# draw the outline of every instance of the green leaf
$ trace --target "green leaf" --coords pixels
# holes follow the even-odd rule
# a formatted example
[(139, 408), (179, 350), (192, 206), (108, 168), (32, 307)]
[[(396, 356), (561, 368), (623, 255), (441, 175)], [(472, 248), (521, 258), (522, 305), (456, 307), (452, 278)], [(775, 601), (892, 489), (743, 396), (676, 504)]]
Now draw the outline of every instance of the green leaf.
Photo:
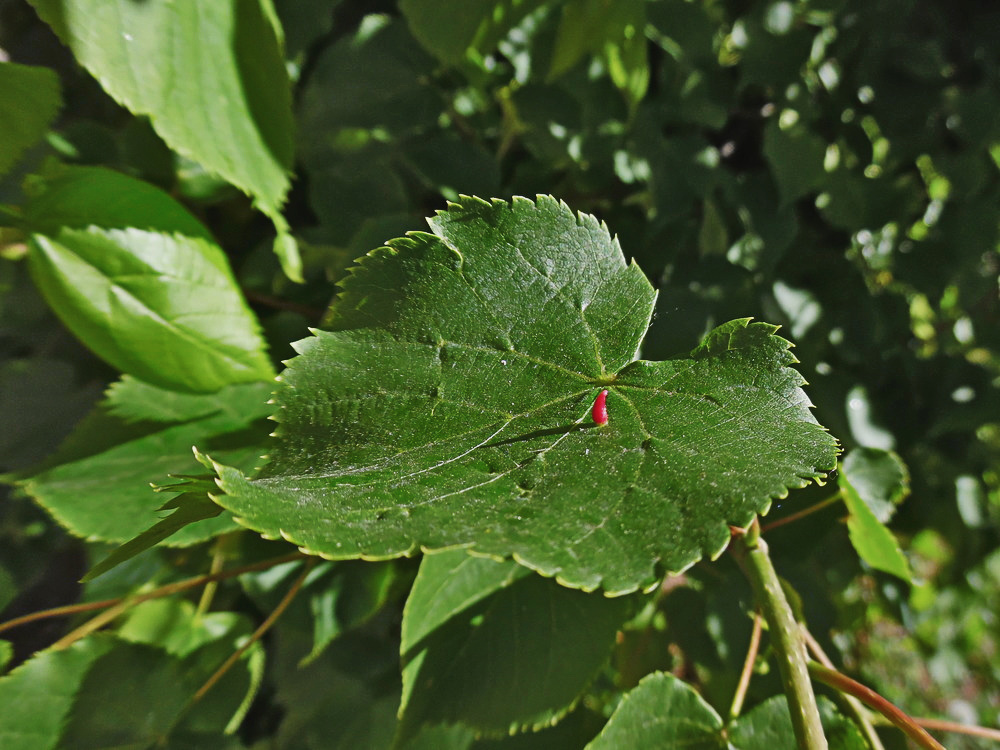
[(186, 657), (206, 645), (219, 640), (234, 644), (251, 635), (254, 628), (247, 617), (231, 612), (198, 612), (194, 603), (181, 598), (162, 598), (143, 602), (129, 609), (116, 632), (117, 637), (125, 641), (156, 646), (175, 656)]
[(422, 724), (464, 724), (486, 733), (501, 734), (548, 725), (569, 710), (609, 656), (615, 634), (630, 612), (632, 601), (571, 590), (531, 573), (513, 562), (471, 557), (462, 549), (425, 557), (407, 603), (402, 633), (403, 690), (398, 741), (411, 737)]
[(647, 89), (649, 80), (649, 67), (647, 57), (647, 42), (645, 36), (646, 13), (644, 0), (620, 0), (614, 3), (603, 0), (571, 0), (563, 5), (548, 75), (550, 81), (568, 71), (587, 54), (603, 54), (606, 59), (611, 80), (619, 90), (624, 92), (629, 103), (633, 107), (640, 101)]
[(210, 392), (234, 383), (270, 380), (273, 374), (255, 318), (244, 301), (231, 272), (220, 264), (218, 247), (202, 239), (131, 229), (91, 229), (64, 229), (53, 236), (33, 235), (30, 259), (32, 276), (47, 300), (69, 329), (98, 355), (123, 372), (168, 389)]
[[(729, 729), (730, 743), (735, 750), (771, 750), (794, 747), (796, 743), (787, 701), (784, 696), (775, 696), (765, 701), (737, 720)], [(821, 696), (817, 700), (824, 731), (830, 750), (865, 750), (868, 746), (853, 722), (839, 713), (830, 701)]]
[[(55, 235), (64, 228), (83, 229), (94, 226), (106, 229), (124, 229), (130, 227), (212, 241), (211, 233), (179, 203), (162, 190), (146, 182), (103, 167), (68, 166), (57, 163), (47, 163), (39, 173), (31, 175), (25, 181), (26, 203), (24, 209), (24, 223), (30, 231), (46, 235)], [(220, 249), (207, 256), (222, 272), (228, 268), (228, 262)]]
[(227, 629), (221, 637), (181, 658), (159, 648), (144, 644), (119, 641), (92, 663), (76, 689), (76, 695), (68, 719), (62, 729), (59, 747), (100, 748), (175, 746), (167, 740), (174, 732), (195, 731), (212, 732), (218, 737), (226, 728), (230, 718), (238, 708), (250, 682), (246, 669), (231, 669), (203, 699), (191, 706), (191, 699), (195, 692), (232, 652), (234, 645)]
[(23, 65), (6, 62), (0, 64), (0, 122), (4, 123), (3, 137), (0, 141), (0, 175), (5, 174), (16, 162), (24, 151), (41, 139), (55, 118), (61, 106), (60, 86), (57, 74), (50, 68)]
[(31, 0), (39, 15), (72, 51), (76, 60), (98, 79), (109, 94), (136, 114), (148, 115), (156, 131), (173, 150), (204, 165), (250, 195), (269, 218), (277, 219), (288, 188), (293, 146), (290, 85), (274, 27), (262, 10), (259, 0), (219, 0), (215, 2), (177, 4), (156, 0), (139, 3), (127, 0)]
[(210, 500), (207, 494), (183, 493), (159, 507), (158, 511), (175, 511), (115, 550), (91, 569), (80, 581), (87, 582), (144, 551), (158, 544), (189, 524), (219, 516), (223, 510)]
[(586, 746), (586, 750), (620, 750), (624, 748), (675, 748), (682, 747), (686, 750), (712, 750), (727, 747), (722, 735), (722, 721), (716, 712), (689, 685), (667, 673), (658, 672), (645, 676), (636, 687), (626, 695), (598, 737)]
[(900, 549), (896, 539), (886, 526), (881, 523), (850, 482), (847, 476), (841, 475), (839, 483), (845, 503), (849, 511), (848, 528), (851, 542), (860, 557), (872, 567), (895, 575), (908, 582), (912, 582), (912, 574), (907, 560)]
[(81, 640), (64, 650), (41, 652), (0, 679), (0, 704), (5, 708), (0, 713), (0, 746), (8, 750), (53, 750), (58, 747), (66, 747), (59, 742), (63, 726), (76, 698), (81, 683), (93, 663), (112, 648), (112, 640), (104, 637)]
[[(172, 394), (132, 379), (111, 390), (103, 403), (83, 421), (52, 458), (19, 481), (20, 486), (71, 532), (87, 539), (123, 543), (137, 537), (158, 519), (154, 512), (163, 505), (162, 497), (150, 489), (150, 482), (162, 480), (166, 475), (190, 473), (200, 468), (191, 451), (193, 445), (215, 446), (249, 470), (259, 462), (260, 445), (267, 432), (265, 417), (270, 386), (266, 382), (232, 386), (214, 395), (215, 407), (211, 412), (185, 417), (179, 422), (134, 422), (130, 411), (132, 405), (143, 397), (150, 402), (161, 398), (183, 414), (179, 403), (185, 397), (191, 400), (191, 412), (199, 412), (205, 404), (200, 396)], [(227, 514), (214, 519), (203, 520), (185, 527), (169, 541), (178, 547), (193, 544), (234, 528), (232, 518)]]
[(500, 590), (531, 574), (531, 570), (516, 564), (501, 564), (473, 557), (460, 549), (423, 556), (418, 577), (420, 588), (413, 590), (407, 600), (402, 633), (402, 648), (404, 652), (416, 646), (454, 617)]
[[(311, 649), (299, 662), (299, 666), (307, 666), (320, 657), (333, 641), (345, 633), (362, 625), (374, 616), (396, 592), (398, 580), (397, 565), (391, 562), (342, 562), (322, 562), (314, 566), (307, 576), (298, 595), (282, 616), (282, 627), (285, 634), (293, 632), (304, 641), (311, 638)], [(273, 611), (301, 571), (301, 560), (277, 566), (266, 571), (242, 576), (240, 580), (244, 590), (262, 612)]]
[(114, 365), (151, 382), (183, 390), (213, 391), (231, 382), (271, 379), (272, 371), (256, 322), (240, 294), (225, 256), (203, 225), (163, 191), (139, 180), (106, 169), (52, 165), (28, 179), (24, 223), (34, 234), (34, 250), (29, 257), (33, 275), (54, 310), (85, 343)]
[(887, 523), (895, 512), (896, 507), (909, 493), (909, 473), (905, 464), (895, 452), (874, 448), (861, 447), (853, 450), (844, 457), (839, 468), (842, 483), (848, 483), (872, 512), (880, 523)]
[[(664, 570), (681, 571), (705, 555), (719, 555), (729, 542), (729, 525), (745, 526), (775, 498), (834, 467), (835, 442), (813, 419), (787, 342), (775, 336), (773, 326), (741, 320), (718, 327), (689, 358), (659, 362), (633, 361), (650, 319), (655, 294), (637, 266), (628, 265), (604, 226), (547, 197), (508, 203), (467, 198), (431, 220), (433, 234), (413, 233), (369, 254), (342, 284), (344, 291), (331, 312), (330, 329), (299, 343), (276, 398), (279, 439), (266, 472), (253, 481), (234, 468), (216, 464), (224, 494), (217, 499), (251, 528), (333, 558), (385, 558), (462, 545), (494, 557), (511, 557), (572, 587), (626, 593), (653, 584)], [(599, 429), (589, 417), (593, 398), (606, 387), (610, 424)]]
[(9, 641), (0, 639), (0, 673), (2, 673), (10, 662), (14, 655), (13, 644)]
[(421, 45), (444, 64), (454, 66), (462, 63), (471, 52), (480, 57), (489, 54), (514, 26), (535, 9), (544, 4), (544, 0), (401, 0), (399, 7), (407, 21), (411, 32)]
[(781, 198), (781, 206), (786, 206), (822, 185), (826, 176), (823, 164), (827, 145), (801, 123), (783, 130), (776, 121), (771, 121), (764, 130), (764, 153), (770, 164)]

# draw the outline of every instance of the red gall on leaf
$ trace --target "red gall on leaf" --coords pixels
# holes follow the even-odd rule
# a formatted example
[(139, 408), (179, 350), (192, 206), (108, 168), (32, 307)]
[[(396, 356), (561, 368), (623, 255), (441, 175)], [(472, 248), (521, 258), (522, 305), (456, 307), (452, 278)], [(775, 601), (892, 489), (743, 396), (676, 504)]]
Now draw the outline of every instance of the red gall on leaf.
[(607, 424), (609, 420), (606, 405), (606, 399), (608, 392), (606, 389), (601, 391), (595, 400), (591, 412), (593, 421), (599, 426)]

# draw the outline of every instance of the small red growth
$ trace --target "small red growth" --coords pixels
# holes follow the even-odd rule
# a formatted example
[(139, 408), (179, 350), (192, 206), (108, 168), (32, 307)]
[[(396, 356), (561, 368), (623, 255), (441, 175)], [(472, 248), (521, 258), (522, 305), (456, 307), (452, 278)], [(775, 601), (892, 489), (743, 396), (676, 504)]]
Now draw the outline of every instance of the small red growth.
[(608, 392), (606, 389), (601, 391), (595, 400), (591, 412), (593, 421), (599, 426), (607, 424), (609, 420), (606, 405), (606, 399)]

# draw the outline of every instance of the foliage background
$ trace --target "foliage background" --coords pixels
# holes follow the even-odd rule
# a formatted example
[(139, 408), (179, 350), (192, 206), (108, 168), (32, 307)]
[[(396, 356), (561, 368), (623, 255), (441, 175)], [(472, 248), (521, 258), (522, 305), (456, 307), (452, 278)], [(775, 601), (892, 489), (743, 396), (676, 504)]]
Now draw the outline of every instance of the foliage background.
[[(840, 0), (758, 2), (569, 0), (565, 2), (273, 2), (282, 29), (295, 124), (294, 175), (284, 214), (302, 252), (304, 285), (290, 282), (272, 251), (275, 228), (233, 184), (167, 147), (149, 121), (114, 102), (24, 2), (0, 1), (0, 45), (12, 61), (56, 70), (64, 103), (50, 133), (21, 157), (0, 183), (0, 204), (22, 205), (24, 178), (53, 157), (70, 164), (108, 166), (163, 188), (197, 215), (224, 249), (266, 337), (275, 368), (320, 318), (349, 262), (391, 237), (400, 236), (460, 194), (502, 197), (549, 193), (602, 219), (659, 288), (658, 310), (642, 354), (651, 360), (689, 351), (713, 325), (744, 315), (782, 324), (795, 349), (817, 416), (850, 452), (862, 448), (895, 451), (908, 470), (911, 493), (890, 521), (915, 573), (913, 586), (862, 565), (849, 543), (839, 504), (768, 535), (778, 568), (801, 595), (803, 613), (830, 653), (908, 711), (996, 725), (1000, 711), (1000, 553), (996, 552), (1000, 522), (1000, 116), (1000, 12), (992, 3)], [(329, 747), (308, 731), (320, 713), (348, 716), (364, 705), (370, 747), (393, 721), (399, 611), (415, 566), (404, 560), (364, 572), (362, 590), (377, 600), (340, 624), (344, 631), (303, 676), (292, 669), (309, 627), (292, 616), (275, 644), (265, 682), (241, 740), (272, 736)], [(116, 373), (81, 345), (53, 316), (29, 278), (16, 231), (5, 230), (0, 273), (0, 469), (20, 471), (47, 457), (94, 406)], [(710, 704), (725, 713), (749, 634), (746, 585), (726, 558), (688, 570), (658, 602), (658, 638), (636, 651), (624, 633), (609, 670), (562, 732), (587, 736), (603, 706), (653, 668), (667, 669), (697, 685)], [(167, 581), (205, 568), (213, 547), (160, 548), (80, 590), (75, 582), (108, 546), (77, 539), (24, 497), (7, 497), (0, 506), (0, 601), (5, 619), (43, 607), (123, 593), (142, 580)], [(222, 608), (257, 621), (276, 602), (278, 575), (224, 595)], [(20, 630), (11, 638), (15, 664), (63, 633), (57, 623)], [(827, 497), (831, 487), (795, 492), (771, 511), (774, 519)], [(281, 545), (241, 538), (232, 557), (244, 561), (282, 552)], [(334, 680), (355, 704), (323, 705), (308, 687)], [(773, 674), (753, 682), (752, 701), (778, 692)]]

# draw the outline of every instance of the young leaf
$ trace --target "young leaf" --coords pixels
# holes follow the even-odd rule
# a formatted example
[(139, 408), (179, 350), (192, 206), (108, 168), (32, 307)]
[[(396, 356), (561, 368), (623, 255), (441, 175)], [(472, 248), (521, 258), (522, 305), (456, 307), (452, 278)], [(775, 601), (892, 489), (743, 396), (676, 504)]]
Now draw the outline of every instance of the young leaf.
[(849, 511), (848, 528), (851, 542), (860, 557), (874, 568), (893, 574), (906, 581), (912, 582), (912, 574), (907, 560), (900, 549), (895, 538), (886, 526), (881, 523), (872, 511), (845, 477), (841, 477), (840, 483), (845, 503)]
[[(729, 544), (729, 525), (745, 526), (775, 498), (834, 467), (836, 443), (813, 418), (787, 342), (774, 335), (775, 327), (739, 319), (715, 329), (689, 358), (658, 362), (634, 361), (654, 305), (654, 291), (637, 266), (628, 264), (603, 225), (547, 197), (508, 203), (467, 198), (430, 220), (432, 233), (413, 233), (369, 254), (344, 282), (327, 330), (299, 343), (276, 398), (279, 439), (266, 472), (253, 481), (234, 468), (216, 464), (224, 494), (217, 499), (251, 528), (333, 558), (385, 558), (460, 545), (517, 561), (573, 587), (623, 593), (653, 584), (664, 570), (681, 571), (706, 554), (717, 555)], [(591, 405), (604, 388), (609, 425), (598, 428), (590, 419)]]
[(204, 165), (253, 197), (261, 210), (280, 224), (280, 209), (288, 189), (293, 150), (291, 99), (289, 83), (274, 26), (262, 11), (259, 0), (218, 0), (208, 3), (133, 2), (128, 0), (31, 0), (38, 14), (73, 52), (76, 60), (96, 77), (108, 93), (135, 113), (148, 115), (156, 131), (173, 150)]
[(0, 66), (0, 120), (4, 125), (3, 139), (0, 143), (0, 175), (6, 173), (15, 163), (22, 153), (43, 137), (47, 128), (55, 118), (61, 105), (61, 99), (58, 77), (53, 69), (2, 62)]
[(571, 590), (533, 574), (513, 562), (470, 557), (464, 550), (455, 550), (425, 557), (407, 603), (402, 634), (403, 692), (397, 741), (411, 738), (422, 724), (465, 724), (485, 733), (502, 734), (549, 725), (569, 709), (608, 658), (616, 632), (632, 608), (628, 598), (610, 598)]
[(636, 688), (627, 694), (597, 738), (586, 746), (586, 750), (618, 750), (625, 748), (683, 747), (687, 750), (720, 750), (727, 746), (722, 736), (722, 720), (710, 705), (703, 700), (693, 688), (670, 674), (659, 672), (644, 677)]
[(848, 526), (851, 543), (861, 558), (874, 568), (891, 573), (907, 581), (913, 580), (910, 568), (893, 535), (884, 524), (890, 519), (895, 509), (895, 504), (901, 501), (909, 491), (909, 477), (905, 466), (895, 453), (874, 448), (859, 448), (850, 452), (842, 462), (838, 480), (849, 513)]

